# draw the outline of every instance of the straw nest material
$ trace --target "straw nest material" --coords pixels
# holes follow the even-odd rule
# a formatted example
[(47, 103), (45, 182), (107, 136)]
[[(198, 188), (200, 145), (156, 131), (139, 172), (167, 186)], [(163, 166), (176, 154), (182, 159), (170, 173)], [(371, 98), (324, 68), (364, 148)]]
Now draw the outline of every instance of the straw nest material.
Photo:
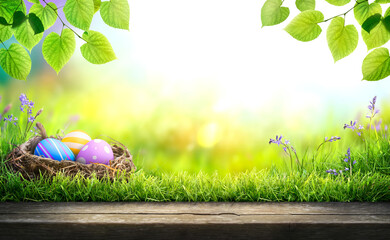
[[(118, 173), (130, 174), (134, 172), (136, 168), (132, 160), (132, 156), (126, 146), (119, 142), (115, 141), (115, 143), (110, 144), (114, 154), (114, 159), (110, 161), (110, 165), (98, 164), (85, 164), (73, 161), (65, 160), (59, 161), (34, 155), (35, 148), (39, 142), (47, 137), (43, 126), (39, 123), (37, 123), (37, 127), (41, 132), (41, 136), (35, 136), (26, 142), (15, 148), (8, 154), (6, 163), (11, 170), (15, 172), (19, 172), (23, 177), (23, 178), (31, 180), (39, 178), (41, 174), (51, 177), (55, 177), (60, 171), (67, 176), (75, 177), (74, 176), (79, 173), (85, 177), (89, 177), (94, 173), (98, 179), (102, 179), (104, 177), (108, 177), (112, 180), (116, 177)], [(61, 141), (62, 137), (56, 136), (57, 137), (50, 136)]]

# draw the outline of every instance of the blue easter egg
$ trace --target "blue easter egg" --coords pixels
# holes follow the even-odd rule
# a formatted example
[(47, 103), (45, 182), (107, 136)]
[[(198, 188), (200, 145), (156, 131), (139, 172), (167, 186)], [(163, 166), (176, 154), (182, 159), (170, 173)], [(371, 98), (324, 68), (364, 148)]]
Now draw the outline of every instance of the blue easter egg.
[(60, 161), (63, 160), (68, 160), (75, 161), (75, 157), (72, 151), (62, 142), (56, 139), (52, 138), (47, 138), (39, 142), (35, 149), (34, 154), (42, 157)]

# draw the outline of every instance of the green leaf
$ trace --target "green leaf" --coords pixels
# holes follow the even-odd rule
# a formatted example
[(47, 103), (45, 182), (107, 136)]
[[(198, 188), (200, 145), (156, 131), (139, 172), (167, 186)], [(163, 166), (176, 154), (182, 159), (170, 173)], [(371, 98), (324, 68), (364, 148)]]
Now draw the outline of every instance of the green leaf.
[(14, 35), (17, 41), (31, 51), (31, 50), (41, 39), (43, 35), (43, 33), (36, 34), (31, 26), (28, 21), (24, 21), (20, 26), (16, 28)]
[(93, 0), (67, 0), (65, 5), (64, 7), (64, 11), (66, 19), (74, 26), (83, 30), (88, 30), (92, 21), (92, 20), (94, 13), (94, 5)]
[(23, 22), (27, 20), (27, 18), (23, 12), (21, 11), (16, 11), (13, 16), (13, 19), (12, 28), (15, 28), (21, 25)]
[(69, 29), (66, 28), (62, 30), (61, 36), (54, 32), (50, 33), (46, 38), (43, 43), (42, 48), (42, 54), (46, 61), (58, 74), (66, 63), (67, 63), (73, 54), (75, 50), (76, 46), (75, 36), (73, 32)]
[(87, 43), (83, 44), (80, 49), (83, 56), (83, 57), (91, 63), (96, 64), (103, 64), (111, 61), (116, 59), (116, 56), (111, 46), (111, 45), (107, 39), (104, 35), (98, 32), (90, 30), (90, 31), (84, 33), (83, 35), (83, 39), (85, 39)]
[(0, 25), (0, 39), (3, 43), (4, 42), (11, 38), (14, 32), (11, 26), (10, 25), (8, 26)]
[(28, 16), (30, 26), (31, 26), (34, 31), (35, 34), (38, 34), (44, 32), (44, 28), (43, 24), (39, 18), (33, 13), (30, 13)]
[(0, 17), (0, 25), (8, 26), (11, 25), (11, 23), (10, 25), (4, 17)]
[(338, 6), (343, 6), (350, 2), (352, 0), (326, 0), (327, 2), (333, 5)]
[(368, 1), (360, 0), (357, 1), (359, 2), (355, 4), (354, 13), (355, 18), (361, 26), (367, 18), (375, 14), (382, 14), (382, 9), (380, 5), (376, 3), (374, 3), (368, 4)]
[(25, 80), (27, 77), (31, 69), (31, 60), (29, 55), (26, 51), (20, 44), (12, 43), (8, 49), (3, 49), (5, 48), (0, 49), (0, 65), (7, 74), (14, 78), (21, 80)]
[(369, 33), (362, 29), (361, 34), (363, 39), (367, 46), (368, 51), (369, 50), (373, 48), (379, 47), (386, 43), (390, 38), (390, 33), (386, 28), (382, 21), (380, 21)]
[(390, 0), (375, 0), (376, 3), (383, 4), (390, 3)]
[(296, 6), (300, 11), (313, 10), (315, 9), (315, 0), (296, 0), (295, 4)]
[(312, 10), (307, 10), (299, 14), (287, 25), (285, 29), (291, 36), (300, 41), (304, 41), (304, 42), (313, 40), (319, 36), (322, 31), (321, 27), (317, 24), (324, 20), (324, 16), (320, 11)]
[(374, 14), (366, 19), (362, 25), (362, 27), (366, 32), (370, 33), (370, 32), (374, 27), (378, 25), (382, 18), (381, 14)]
[(365, 58), (362, 65), (363, 80), (374, 81), (376, 81), (384, 78), (390, 75), (390, 61), (389, 50), (386, 48), (378, 48), (369, 53)]
[(0, 0), (0, 17), (4, 17), (8, 22), (11, 22), (14, 12), (19, 11), (24, 12), (22, 13), (26, 14), (26, 7), (24, 3), (19, 0)]
[(57, 18), (56, 11), (53, 9), (57, 9), (57, 7), (54, 3), (50, 2), (44, 7), (40, 4), (34, 4), (30, 9), (30, 14), (33, 13), (41, 20), (43, 25), (46, 30), (52, 26), (55, 22)]
[(109, 0), (111, 1), (106, 1), (101, 3), (100, 13), (103, 20), (106, 24), (110, 26), (116, 28), (129, 30), (129, 24), (130, 12), (129, 5), (127, 0)]
[(100, 8), (101, 4), (101, 0), (93, 0), (94, 4), (94, 12), (96, 13)]
[(344, 26), (345, 22), (344, 18), (340, 17), (335, 17), (331, 22), (327, 30), (327, 39), (328, 45), (333, 57), (335, 62), (347, 56), (353, 52), (356, 48), (358, 43), (358, 39), (359, 37), (358, 32), (354, 25), (350, 25)]
[(390, 32), (390, 16), (388, 16), (384, 18), (383, 17), (382, 22), (383, 24), (387, 30), (388, 31)]
[(269, 26), (276, 25), (284, 21), (288, 18), (290, 12), (289, 8), (285, 7), (281, 7), (282, 1), (280, 0), (267, 0), (264, 4), (261, 10), (261, 16), (262, 26)]
[(40, 4), (40, 1), (38, 0), (27, 0), (32, 3)]

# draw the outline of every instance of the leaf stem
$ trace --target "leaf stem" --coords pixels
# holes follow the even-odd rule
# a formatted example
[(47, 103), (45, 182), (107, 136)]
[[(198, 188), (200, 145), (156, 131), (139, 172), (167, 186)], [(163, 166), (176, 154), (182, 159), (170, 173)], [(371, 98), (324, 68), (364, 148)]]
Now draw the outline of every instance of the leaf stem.
[(362, 3), (367, 2), (368, 2), (368, 0), (364, 0), (360, 2), (359, 2), (356, 0), (356, 4), (351, 8), (345, 12), (332, 17), (327, 19), (321, 22), (326, 22), (340, 16), (344, 15), (345, 18), (346, 15), (347, 14), (357, 6)]
[(86, 42), (88, 42), (73, 29), (66, 24), (59, 15), (57, 11), (58, 8), (56, 9), (51, 6), (51, 5), (46, 2), (46, 0), (43, 0), (43, 3), (44, 1), (47, 5), (48, 6), (55, 11), (56, 14), (59, 20), (62, 22), (63, 26), (67, 27), (68, 28), (79, 38), (85, 41)]

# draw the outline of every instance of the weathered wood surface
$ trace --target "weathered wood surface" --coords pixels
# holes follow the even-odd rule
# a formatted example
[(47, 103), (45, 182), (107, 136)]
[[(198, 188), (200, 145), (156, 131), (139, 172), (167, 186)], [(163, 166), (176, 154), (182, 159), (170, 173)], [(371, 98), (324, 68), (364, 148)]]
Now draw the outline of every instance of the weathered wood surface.
[(261, 239), (299, 239), (303, 238), (316, 239), (390, 239), (390, 203), (80, 203), (0, 203), (0, 239), (138, 239), (248, 239), (252, 238)]

